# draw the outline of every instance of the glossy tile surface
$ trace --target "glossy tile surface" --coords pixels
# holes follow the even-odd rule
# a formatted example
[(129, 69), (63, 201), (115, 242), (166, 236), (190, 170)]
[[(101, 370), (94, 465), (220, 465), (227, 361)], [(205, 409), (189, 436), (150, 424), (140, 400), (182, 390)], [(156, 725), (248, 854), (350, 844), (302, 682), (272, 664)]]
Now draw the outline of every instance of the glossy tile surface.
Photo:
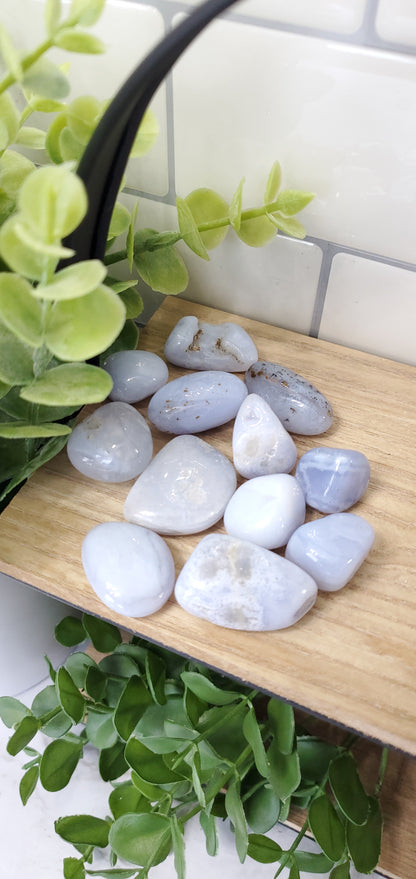
[[(366, 0), (349, 0), (349, 2), (343, 2), (339, 0), (317, 0), (313, 4), (308, 0), (246, 0), (236, 4), (231, 10), (233, 14), (246, 16), (294, 25), (343, 33), (353, 33), (361, 24), (365, 9)], [(183, 0), (190, 6), (200, 5), (201, 0)]]
[(416, 6), (413, 0), (379, 0), (378, 9), (376, 17), (376, 29), (379, 36), (385, 40), (409, 45), (410, 46), (416, 46)]

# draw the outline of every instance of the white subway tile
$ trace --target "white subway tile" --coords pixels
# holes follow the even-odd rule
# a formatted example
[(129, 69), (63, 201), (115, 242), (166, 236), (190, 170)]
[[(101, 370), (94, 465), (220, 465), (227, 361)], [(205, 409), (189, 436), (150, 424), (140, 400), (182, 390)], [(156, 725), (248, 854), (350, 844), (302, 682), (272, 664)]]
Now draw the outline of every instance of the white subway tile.
[[(163, 19), (158, 10), (152, 7), (120, 0), (107, 0), (101, 19), (90, 31), (105, 42), (106, 52), (101, 55), (85, 55), (54, 50), (47, 55), (56, 63), (70, 62), (69, 78), (71, 83), (70, 100), (80, 95), (91, 94), (100, 99), (111, 98), (140, 61), (164, 35)], [(131, 160), (128, 167), (126, 182), (129, 187), (141, 189), (152, 194), (163, 195), (168, 189), (166, 115), (165, 89), (163, 85), (155, 97), (152, 106), (158, 118), (160, 129), (158, 140), (151, 152), (138, 160)], [(17, 45), (25, 52), (33, 49), (44, 36), (43, 19), (46, 0), (19, 0), (19, 16), (15, 4), (0, 0), (0, 19), (13, 37)], [(64, 1), (62, 8), (64, 17), (68, 11), (69, 3)], [(44, 117), (44, 126), (50, 123), (50, 117)], [(37, 124), (42, 124), (38, 117)]]
[(379, 262), (340, 253), (335, 256), (332, 265), (319, 334), (321, 338), (400, 361), (416, 364), (415, 328), (416, 324), (416, 273)]
[(409, 45), (416, 46), (416, 5), (414, 0), (379, 0), (376, 21), (376, 29), (380, 37), (385, 40)]
[[(351, 34), (359, 28), (362, 22), (366, 4), (366, 0), (314, 0), (313, 4), (310, 0), (245, 0), (232, 7), (230, 11), (234, 13), (275, 22), (319, 29), (345, 34)], [(183, 0), (190, 6), (200, 5), (201, 0)]]
[(247, 198), (251, 201), (261, 198), (268, 169), (277, 157), (283, 165), (286, 186), (315, 191), (316, 197), (302, 214), (309, 235), (408, 261), (415, 257), (414, 229), (416, 225), (416, 115), (408, 111), (415, 103), (416, 58), (229, 21), (217, 21), (195, 41), (176, 66), (174, 73), (174, 103), (176, 182), (181, 195), (200, 185), (214, 186), (229, 198), (242, 176), (247, 175)]

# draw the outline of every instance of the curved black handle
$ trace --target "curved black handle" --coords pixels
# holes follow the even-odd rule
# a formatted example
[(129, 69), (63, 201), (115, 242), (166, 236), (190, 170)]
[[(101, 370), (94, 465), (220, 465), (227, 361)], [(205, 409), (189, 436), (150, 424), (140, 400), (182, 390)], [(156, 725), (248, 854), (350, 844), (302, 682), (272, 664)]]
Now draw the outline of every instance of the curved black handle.
[(208, 0), (195, 10), (162, 40), (136, 68), (112, 100), (103, 116), (85, 150), (77, 172), (86, 186), (89, 205), (87, 214), (80, 226), (66, 239), (65, 244), (77, 253), (72, 261), (96, 258), (103, 260), (110, 220), (130, 151), (140, 123), (153, 95), (175, 62), (190, 43), (213, 18), (232, 5), (237, 0)]

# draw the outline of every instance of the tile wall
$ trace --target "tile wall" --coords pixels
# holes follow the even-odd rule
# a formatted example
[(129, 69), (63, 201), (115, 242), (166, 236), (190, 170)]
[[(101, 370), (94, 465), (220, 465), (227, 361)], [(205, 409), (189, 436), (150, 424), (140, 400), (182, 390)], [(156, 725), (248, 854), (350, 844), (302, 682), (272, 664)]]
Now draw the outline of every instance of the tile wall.
[[(281, 235), (263, 249), (247, 248), (231, 233), (206, 263), (187, 251), (186, 260), (191, 276), (186, 298), (416, 365), (416, 2), (410, 0), (258, 0), (241, 0), (193, 42), (153, 101), (161, 129), (158, 144), (146, 158), (131, 163), (127, 178), (126, 203), (140, 195), (139, 224), (159, 228), (175, 228), (175, 193), (184, 196), (199, 185), (213, 187), (229, 200), (242, 177), (246, 177), (244, 207), (260, 204), (270, 166), (277, 157), (283, 166), (285, 187), (315, 191), (316, 198), (299, 216), (308, 231), (305, 241), (296, 241)], [(108, 45), (107, 55), (78, 58), (73, 76), (73, 96), (84, 92), (108, 97), (165, 31), (174, 26), (200, 0), (108, 0), (105, 11), (95, 31)], [(34, 45), (39, 29), (45, 0), (18, 0), (22, 15), (17, 17), (15, 0), (0, 0), (0, 19), (25, 48)], [(147, 314), (159, 298), (146, 295)]]

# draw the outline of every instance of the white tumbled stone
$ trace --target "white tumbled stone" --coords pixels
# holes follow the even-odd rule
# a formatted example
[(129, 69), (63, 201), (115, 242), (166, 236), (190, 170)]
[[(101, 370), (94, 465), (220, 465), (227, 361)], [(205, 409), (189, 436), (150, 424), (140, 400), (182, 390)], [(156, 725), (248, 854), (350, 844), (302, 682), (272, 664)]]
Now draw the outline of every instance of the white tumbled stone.
[(168, 381), (169, 374), (167, 365), (159, 356), (151, 352), (136, 350), (129, 350), (116, 352), (108, 356), (103, 363), (103, 367), (110, 375), (113, 381), (113, 386), (110, 396), (111, 400), (132, 403), (138, 402), (152, 395)]
[(164, 352), (167, 359), (173, 364), (195, 370), (222, 370), (230, 372), (244, 372), (258, 357), (256, 346), (247, 332), (240, 326), (231, 322), (226, 322), (219, 324), (212, 324), (199, 320), (194, 316), (185, 316), (179, 321), (171, 332), (165, 344)]
[(361, 452), (355, 450), (320, 447), (308, 450), (300, 459), (295, 474), (303, 490), (307, 504), (318, 511), (325, 513), (336, 513), (345, 511), (355, 504), (362, 496), (367, 489), (370, 477), (370, 465), (366, 456)]
[(336, 591), (344, 587), (353, 577), (369, 553), (374, 541), (374, 529), (364, 518), (351, 513), (335, 513), (302, 525), (293, 533), (286, 547), (285, 557), (302, 568), (313, 577), (321, 591)]
[(132, 487), (125, 502), (124, 512), (126, 519), (164, 534), (174, 535), (198, 533), (212, 526), (223, 516), (226, 505), (236, 488), (236, 473), (230, 461), (219, 451), (203, 440), (193, 435), (177, 436), (166, 444)]
[(256, 394), (249, 394), (242, 403), (236, 417), (233, 430), (232, 445), (234, 465), (237, 471), (245, 478), (249, 478), (276, 473), (289, 473), (296, 463), (297, 453), (296, 447), (291, 437), (266, 401)]
[(163, 538), (153, 532), (139, 526), (123, 522), (108, 522), (96, 526), (85, 537), (82, 548), (82, 560), (85, 572), (90, 584), (103, 603), (117, 613), (133, 617), (147, 616), (162, 608), (174, 589), (175, 571), (172, 554)]
[(224, 424), (234, 418), (243, 400), (247, 395), (247, 389), (243, 381), (235, 375), (226, 372), (210, 370), (187, 374), (171, 381), (154, 394), (149, 403), (148, 410), (149, 420), (161, 431), (180, 435), (198, 433)]
[(295, 478), (287, 474), (273, 474), (253, 478), (240, 485), (228, 503), (224, 515), (224, 523), (227, 533), (244, 540), (248, 540), (268, 549), (273, 549), (285, 546), (292, 533), (305, 521), (305, 502), (303, 493)]
[(151, 432), (143, 416), (132, 406), (123, 402), (110, 402), (98, 408), (75, 427), (68, 439), (67, 448), (68, 457), (75, 468), (84, 475), (103, 482), (123, 482), (137, 477), (147, 466), (153, 454), (153, 442)]
[(284, 366), (268, 361), (258, 361), (247, 370), (245, 380), (249, 393), (256, 393), (267, 401), (286, 429), (291, 433), (302, 435), (314, 435), (323, 433), (332, 425), (333, 417), (331, 405), (324, 395), (306, 379)]
[(316, 600), (317, 590), (315, 582), (308, 574), (275, 553), (247, 541), (220, 534), (210, 534), (201, 540), (185, 564), (176, 582), (175, 595), (177, 601), (187, 612), (223, 627), (242, 630), (265, 631), (285, 628), (295, 623), (309, 611)]

